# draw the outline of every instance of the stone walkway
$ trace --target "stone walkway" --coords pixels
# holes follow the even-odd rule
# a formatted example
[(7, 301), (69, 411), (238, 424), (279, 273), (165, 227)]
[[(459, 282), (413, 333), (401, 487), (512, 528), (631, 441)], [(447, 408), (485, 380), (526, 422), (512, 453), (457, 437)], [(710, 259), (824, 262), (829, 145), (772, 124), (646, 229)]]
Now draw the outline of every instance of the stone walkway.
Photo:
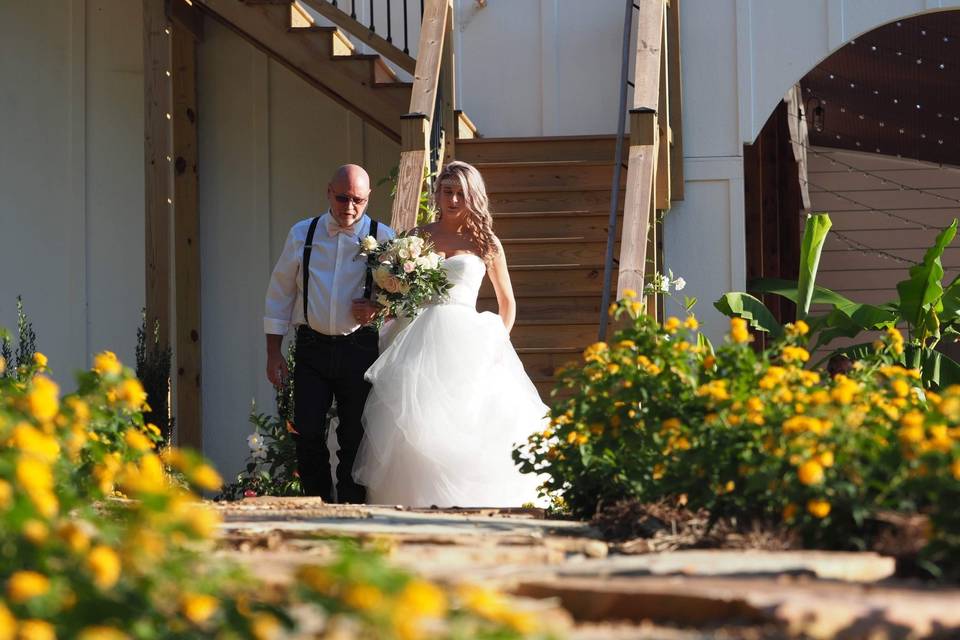
[(317, 561), (332, 551), (331, 537), (350, 537), (383, 547), (395, 563), (442, 582), (484, 581), (511, 592), (577, 640), (744, 638), (812, 637), (817, 638), (960, 638), (960, 590), (893, 580), (894, 561), (871, 553), (781, 552), (704, 550), (616, 556), (588, 524), (544, 519), (539, 511), (459, 510), (426, 510), (325, 504), (312, 498), (257, 498), (215, 506), (223, 514), (222, 552), (243, 562), (266, 581), (286, 582), (298, 564)]

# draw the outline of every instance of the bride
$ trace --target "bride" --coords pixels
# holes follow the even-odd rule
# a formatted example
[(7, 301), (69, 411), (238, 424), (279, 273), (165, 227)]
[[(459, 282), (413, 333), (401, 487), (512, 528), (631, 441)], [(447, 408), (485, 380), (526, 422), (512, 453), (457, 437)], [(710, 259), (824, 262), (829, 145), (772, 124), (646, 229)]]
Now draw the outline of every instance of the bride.
[[(363, 415), (365, 433), (353, 472), (354, 480), (367, 487), (367, 500), (373, 504), (399, 504), (417, 507), (514, 507), (537, 500), (537, 476), (521, 474), (512, 461), (513, 444), (524, 442), (531, 433), (545, 429), (547, 410), (510, 343), (509, 332), (515, 321), (516, 305), (502, 245), (493, 232), (484, 181), (473, 165), (452, 161), (438, 176), (434, 196), (440, 212), (439, 220), (414, 232), (429, 237), (444, 258), (444, 267), (453, 286), (445, 302), (425, 308), (408, 326), (402, 327), (365, 375), (372, 386)], [(496, 295), (500, 315), (476, 311), (477, 295), (485, 274), (491, 279)]]

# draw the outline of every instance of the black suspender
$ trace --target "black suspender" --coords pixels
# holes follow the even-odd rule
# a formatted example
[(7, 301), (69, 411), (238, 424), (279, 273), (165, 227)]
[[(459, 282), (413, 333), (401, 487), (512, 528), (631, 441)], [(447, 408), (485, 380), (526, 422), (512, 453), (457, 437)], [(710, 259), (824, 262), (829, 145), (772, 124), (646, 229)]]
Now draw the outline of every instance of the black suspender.
[[(363, 297), (366, 299), (371, 299), (373, 282), (372, 271), (368, 265), (366, 272), (366, 274)], [(378, 224), (377, 220), (371, 219), (369, 235), (378, 240)]]
[[(304, 322), (309, 327), (308, 315), (309, 267), (313, 239), (320, 217), (318, 216), (312, 220), (306, 237), (303, 251), (302, 266), (302, 288)], [(373, 281), (372, 276), (372, 272), (368, 267), (366, 274), (363, 297), (367, 299), (371, 299)], [(376, 238), (378, 237), (378, 221), (371, 219), (369, 234)]]
[(309, 325), (307, 312), (308, 308), (309, 263), (312, 250), (313, 239), (320, 216), (312, 220), (305, 240), (302, 263), (302, 286), (303, 304), (304, 324)]

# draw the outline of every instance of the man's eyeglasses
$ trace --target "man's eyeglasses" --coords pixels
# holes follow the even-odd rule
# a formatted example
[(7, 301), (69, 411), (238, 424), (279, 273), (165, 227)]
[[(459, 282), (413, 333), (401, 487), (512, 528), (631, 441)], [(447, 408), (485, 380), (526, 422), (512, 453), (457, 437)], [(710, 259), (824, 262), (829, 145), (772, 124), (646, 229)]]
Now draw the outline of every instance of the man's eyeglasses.
[(359, 198), (353, 197), (343, 194), (334, 194), (334, 198), (338, 203), (345, 204), (353, 203), (355, 207), (359, 208), (366, 204), (369, 198)]

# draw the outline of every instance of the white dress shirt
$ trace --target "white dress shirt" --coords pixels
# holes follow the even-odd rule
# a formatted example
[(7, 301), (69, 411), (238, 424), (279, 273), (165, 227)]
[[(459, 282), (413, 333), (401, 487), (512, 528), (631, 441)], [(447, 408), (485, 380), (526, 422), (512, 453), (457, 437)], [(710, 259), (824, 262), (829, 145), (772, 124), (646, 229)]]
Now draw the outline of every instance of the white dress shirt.
[[(369, 234), (371, 219), (364, 214), (353, 227), (355, 233), (340, 232), (330, 237), (327, 226), (331, 216), (329, 209), (319, 220), (313, 237), (309, 268), (308, 321), (311, 328), (326, 335), (347, 335), (361, 327), (351, 312), (352, 300), (363, 296), (366, 273), (366, 261), (358, 256), (359, 240)], [(291, 325), (304, 324), (302, 262), (305, 241), (312, 217), (296, 223), (290, 230), (282, 252), (273, 270), (265, 301), (264, 333), (285, 336)], [(395, 232), (386, 225), (379, 222), (377, 238), (381, 242), (395, 237)]]

